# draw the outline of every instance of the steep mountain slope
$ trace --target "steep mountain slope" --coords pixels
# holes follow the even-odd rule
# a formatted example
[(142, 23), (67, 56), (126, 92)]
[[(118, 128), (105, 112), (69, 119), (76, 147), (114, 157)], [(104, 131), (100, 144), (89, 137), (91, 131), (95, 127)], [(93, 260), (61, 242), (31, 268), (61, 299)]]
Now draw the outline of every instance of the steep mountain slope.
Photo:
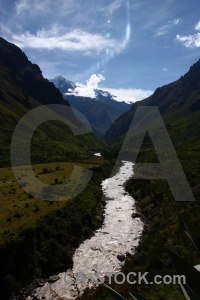
[[(95, 100), (106, 104), (110, 106), (116, 110), (122, 113), (129, 110), (131, 106), (131, 104), (124, 102), (126, 101), (119, 102), (115, 100), (116, 95), (113, 95), (107, 91), (105, 91), (100, 89), (96, 89), (94, 90), (95, 94)], [(54, 78), (49, 80), (54, 83), (56, 87), (60, 90), (62, 94), (66, 94), (67, 92), (71, 97), (70, 93), (71, 93), (75, 96), (77, 95), (73, 94), (74, 91), (77, 86), (76, 84), (70, 81), (61, 75), (59, 75)], [(82, 98), (84, 97), (79, 97)]]
[(50, 82), (53, 82), (55, 86), (59, 89), (62, 94), (67, 93), (70, 89), (73, 90), (74, 90), (76, 86), (75, 83), (72, 82), (68, 80), (64, 77), (61, 75), (59, 75), (54, 78), (55, 79), (50, 79)]
[[(133, 130), (129, 128), (138, 106), (157, 106), (162, 116), (168, 132), (193, 194), (195, 201), (189, 198), (185, 201), (175, 201), (168, 183), (165, 179), (138, 179), (133, 177), (127, 184), (127, 191), (134, 197), (137, 202), (137, 206), (146, 225), (146, 229), (142, 240), (135, 255), (126, 261), (123, 270), (125, 274), (133, 271), (143, 273), (148, 271), (147, 279), (152, 283), (155, 275), (161, 274), (161, 276), (177, 274), (178, 273), (169, 254), (168, 248), (172, 250), (184, 259), (188, 263), (192, 266), (199, 264), (199, 258), (189, 238), (185, 236), (185, 229), (181, 228), (181, 223), (178, 216), (180, 214), (188, 227), (197, 245), (199, 245), (200, 237), (199, 219), (200, 211), (200, 96), (200, 60), (190, 68), (188, 73), (183, 76), (177, 81), (157, 89), (154, 94), (150, 97), (133, 105), (130, 111), (121, 116), (109, 130), (106, 135), (107, 141), (114, 142), (119, 151), (125, 137), (127, 138), (125, 154), (134, 154)], [(123, 294), (134, 291), (141, 294), (147, 299), (185, 299), (179, 285), (168, 285), (161, 283), (159, 286), (155, 284), (149, 285), (144, 283), (141, 285), (129, 285), (129, 287), (125, 284), (121, 286), (114, 284), (115, 289)], [(158, 157), (151, 139), (151, 135), (146, 134), (135, 163), (159, 163)], [(163, 143), (167, 140), (159, 140), (161, 147), (166, 155), (168, 162), (172, 159), (168, 153), (168, 148), (163, 147)], [(134, 124), (139, 127), (141, 120)], [(173, 175), (173, 167), (171, 171)]]
[[(0, 38), (0, 141), (1, 145), (0, 154), (0, 211), (1, 215), (0, 234), (0, 294), (2, 299), (11, 299), (11, 294), (18, 291), (23, 286), (29, 283), (44, 272), (47, 276), (71, 263), (71, 256), (83, 237), (88, 237), (92, 230), (96, 229), (101, 221), (97, 215), (101, 213), (102, 208), (100, 183), (104, 177), (104, 171), (97, 166), (104, 160), (100, 157), (94, 160), (93, 153), (101, 151), (105, 144), (98, 140), (91, 134), (74, 135), (72, 131), (79, 121), (72, 112), (67, 120), (67, 125), (59, 121), (48, 121), (39, 126), (34, 133), (31, 145), (31, 156), (35, 177), (40, 177), (40, 181), (46, 183), (51, 187), (60, 188), (60, 184), (66, 181), (72, 184), (63, 190), (64, 201), (55, 201), (51, 197), (53, 192), (42, 189), (48, 196), (44, 200), (36, 195), (26, 192), (22, 187), (26, 187), (28, 180), (28, 166), (18, 168), (25, 171), (16, 181), (10, 165), (10, 148), (13, 132), (20, 119), (34, 108), (49, 104), (61, 104), (71, 112), (68, 102), (64, 100), (61, 94), (54, 84), (43, 78), (40, 68), (36, 65), (31, 63), (23, 52), (16, 46)], [(75, 165), (81, 166), (82, 172), (74, 172), (79, 188), (83, 182), (87, 168), (94, 168), (93, 175), (87, 188), (78, 195), (72, 194), (72, 190), (77, 192), (77, 187), (73, 178), (68, 179)], [(33, 123), (32, 117), (23, 124), (23, 131), (30, 129)], [(17, 142), (23, 145), (24, 139), (23, 133)], [(21, 186), (18, 182), (19, 178), (23, 178)], [(42, 119), (43, 115), (38, 114), (38, 119)], [(15, 298), (25, 299), (24, 295)], [(30, 181), (31, 188), (35, 185)], [(40, 162), (53, 162), (43, 164)], [(90, 158), (85, 162), (84, 158)]]
[[(121, 116), (119, 118), (111, 128), (107, 131), (106, 136), (106, 140), (113, 142), (120, 139), (127, 131), (129, 127), (137, 106), (158, 106), (159, 110), (163, 117), (166, 125), (168, 124), (172, 125), (172, 123), (177, 121), (177, 119), (187, 117), (189, 123), (190, 121), (195, 124), (195, 120), (200, 110), (200, 60), (194, 64), (187, 73), (178, 80), (172, 83), (157, 89), (156, 90), (153, 95), (143, 101), (139, 101), (133, 104), (130, 111), (127, 112)], [(193, 114), (196, 115), (190, 119)], [(197, 126), (193, 124), (195, 127)]]
[(121, 112), (125, 112), (129, 110), (131, 106), (132, 105), (124, 101), (118, 102), (120, 101), (115, 100), (116, 96), (106, 91), (101, 90), (99, 89), (95, 89), (96, 96), (96, 100), (97, 99), (102, 102), (107, 104)]
[[(43, 78), (41, 70), (36, 64), (32, 64), (21, 50), (16, 46), (1, 38), (0, 39), (0, 123), (1, 131), (0, 136), (1, 140), (0, 161), (1, 166), (10, 164), (10, 146), (12, 134), (15, 127), (23, 115), (31, 109), (42, 105), (51, 104), (61, 104), (69, 106), (68, 102), (64, 101), (62, 96), (58, 89), (55, 88), (54, 84)], [(88, 156), (91, 150), (102, 147), (102, 143), (98, 141), (90, 134), (81, 135), (76, 138), (69, 127), (60, 122), (52, 121), (40, 125), (34, 134), (32, 145), (32, 162), (50, 161), (74, 159), (75, 157)]]
[(102, 138), (107, 130), (122, 113), (130, 109), (131, 105), (124, 102), (119, 102), (114, 100), (114, 96), (107, 92), (97, 89), (94, 90), (96, 97), (92, 98), (75, 95), (74, 91), (77, 85), (63, 77), (64, 76), (60, 75), (49, 81), (53, 82), (63, 95), (64, 99), (68, 101), (72, 107), (77, 109), (85, 115), (89, 121), (92, 127), (94, 134), (98, 137)]
[(63, 97), (70, 103), (71, 107), (72, 107), (78, 110), (86, 116), (92, 127), (94, 133), (97, 137), (102, 138), (107, 130), (121, 114), (122, 113), (107, 104), (100, 101), (97, 101), (94, 99), (86, 97), (78, 97), (70, 95), (67, 95)]

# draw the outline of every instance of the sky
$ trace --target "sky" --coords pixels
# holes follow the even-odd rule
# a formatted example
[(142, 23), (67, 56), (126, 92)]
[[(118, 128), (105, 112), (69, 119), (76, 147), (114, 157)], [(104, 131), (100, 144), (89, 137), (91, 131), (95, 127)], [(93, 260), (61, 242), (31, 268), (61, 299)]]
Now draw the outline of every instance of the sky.
[(43, 72), (43, 76), (49, 79), (61, 74), (66, 78), (79, 85), (79, 93), (92, 93), (93, 88), (99, 88), (107, 90), (116, 96), (118, 100), (124, 100), (132, 102), (143, 99), (152, 94), (155, 89), (178, 79), (188, 71), (191, 65), (195, 63), (200, 57), (200, 0), (194, 0), (83, 0), (0, 0), (0, 36), (17, 45), (25, 52), (31, 62), (38, 64)]

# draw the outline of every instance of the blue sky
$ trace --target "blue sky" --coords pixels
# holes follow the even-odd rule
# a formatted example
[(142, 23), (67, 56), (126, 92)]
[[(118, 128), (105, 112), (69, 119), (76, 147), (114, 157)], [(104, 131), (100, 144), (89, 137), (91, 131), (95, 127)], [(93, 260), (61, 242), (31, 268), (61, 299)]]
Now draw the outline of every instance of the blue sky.
[(134, 101), (145, 98), (153, 92), (156, 88), (174, 81), (187, 72), (190, 66), (200, 58), (200, 0), (194, 0), (84, 0), (0, 0), (0, 36), (21, 47), (31, 61), (38, 64), (46, 78), (52, 78), (59, 74), (76, 83), (81, 83), (88, 88), (91, 83), (96, 87), (107, 89), (119, 97)]

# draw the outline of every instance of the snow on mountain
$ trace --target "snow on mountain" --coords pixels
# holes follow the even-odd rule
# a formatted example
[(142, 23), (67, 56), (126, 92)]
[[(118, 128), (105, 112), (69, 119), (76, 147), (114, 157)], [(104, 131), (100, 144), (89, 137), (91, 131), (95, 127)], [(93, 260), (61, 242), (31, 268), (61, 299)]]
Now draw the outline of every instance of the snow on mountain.
[(59, 75), (53, 79), (49, 80), (55, 84), (55, 85), (65, 97), (69, 99), (75, 97), (85, 97), (90, 98), (94, 100), (102, 102), (116, 109), (121, 112), (124, 112), (129, 110), (131, 106), (131, 104), (124, 101), (120, 102), (116, 100), (116, 96), (112, 95), (110, 92), (96, 88), (97, 86), (98, 88), (98, 82), (103, 79), (98, 75), (97, 74), (95, 78), (92, 77), (88, 80), (86, 85), (79, 83), (76, 84), (67, 79), (61, 75)]
[(103, 80), (101, 74), (94, 74), (87, 80), (86, 85), (79, 83), (74, 84), (74, 83), (68, 80), (61, 75), (58, 76), (51, 80), (60, 91), (63, 95), (63, 98), (68, 101), (71, 107), (74, 108), (80, 112), (87, 118), (91, 125), (94, 135), (101, 139), (106, 132), (113, 124), (119, 116), (130, 109), (131, 105), (124, 102), (119, 102), (114, 100), (114, 96), (110, 93), (104, 90), (98, 89), (98, 85), (99, 81)]
[(56, 87), (60, 90), (62, 94), (72, 91), (76, 88), (76, 84), (75, 84), (71, 81), (67, 79), (61, 75), (59, 75), (54, 78), (55, 79), (50, 79), (49, 81), (53, 82)]

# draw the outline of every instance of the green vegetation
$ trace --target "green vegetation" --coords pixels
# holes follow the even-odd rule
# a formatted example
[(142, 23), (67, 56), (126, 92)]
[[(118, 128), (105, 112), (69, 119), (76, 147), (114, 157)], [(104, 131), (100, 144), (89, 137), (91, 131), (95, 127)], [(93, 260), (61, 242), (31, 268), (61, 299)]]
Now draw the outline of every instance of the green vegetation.
[[(126, 259), (122, 272), (126, 275), (130, 272), (142, 273), (149, 272), (147, 277), (148, 281), (153, 281), (154, 275), (161, 275), (161, 276), (178, 274), (168, 251), (169, 248), (193, 266), (200, 263), (199, 257), (192, 244), (190, 239), (185, 235), (178, 216), (180, 214), (192, 233), (196, 240), (200, 243), (199, 217), (200, 213), (200, 191), (199, 186), (200, 176), (200, 172), (199, 168), (200, 164), (200, 136), (189, 134), (185, 131), (185, 136), (177, 135), (175, 139), (175, 133), (190, 127), (188, 123), (177, 122), (177, 129), (171, 126), (170, 133), (172, 139), (177, 153), (195, 197), (197, 201), (193, 202), (175, 202), (166, 180), (141, 180), (132, 178), (128, 183), (126, 188), (136, 201), (137, 209), (141, 215), (142, 219), (145, 224), (144, 235), (139, 246), (137, 247), (135, 255)], [(174, 284), (146, 285), (145, 283), (132, 285), (125, 283), (119, 286), (113, 282), (111, 286), (126, 299), (132, 299), (129, 293), (135, 292), (143, 296), (148, 300), (169, 299), (175, 299), (185, 300), (180, 285)], [(146, 162), (144, 163), (159, 162), (149, 135), (146, 135), (136, 162)], [(104, 299), (109, 300), (113, 298), (103, 290), (99, 289), (85, 292), (83, 299)]]
[[(0, 243), (4, 242), (10, 239), (10, 237), (15, 236), (20, 229), (36, 224), (37, 220), (46, 214), (62, 207), (66, 204), (66, 200), (53, 202), (46, 201), (36, 198), (25, 192), (15, 179), (11, 167), (7, 168), (0, 168), (0, 209), (1, 213), (0, 224)], [(66, 181), (70, 176), (75, 165), (82, 167), (84, 172), (84, 168), (91, 168), (98, 167), (104, 160), (100, 157), (96, 157), (81, 163), (77, 163), (75, 164), (71, 162), (65, 163), (55, 163), (37, 164), (32, 166), (35, 174), (38, 179), (45, 183), (52, 184), (57, 184)], [(85, 174), (79, 173), (76, 177), (77, 185), (82, 182), (81, 176)], [(28, 179), (26, 173), (23, 175), (22, 182), (25, 184)], [(69, 191), (64, 193), (67, 200)], [(75, 187), (72, 181), (72, 192)]]
[[(10, 148), (13, 132), (20, 119), (29, 111), (34, 108), (42, 105), (55, 104), (59, 104), (69, 106), (68, 102), (64, 100), (58, 89), (51, 83), (47, 79), (43, 78), (40, 68), (36, 65), (31, 63), (23, 52), (16, 46), (0, 38), (0, 126), (1, 131), (0, 134), (1, 147), (0, 152), (0, 167), (10, 166)], [(31, 148), (31, 157), (32, 163), (39, 163), (61, 161), (75, 161), (79, 159), (84, 159), (90, 157), (92, 153), (101, 151), (104, 148), (105, 144), (97, 139), (91, 134), (83, 134), (79, 136), (75, 136), (72, 132), (71, 127), (59, 121), (51, 121), (41, 124), (35, 131), (32, 139)], [(76, 121), (72, 114), (72, 120), (68, 122), (73, 128)], [(27, 128), (32, 124), (30, 119), (30, 124), (26, 124)], [(18, 142), (23, 144), (23, 139)]]
[[(74, 180), (70, 182), (70, 192), (63, 187), (62, 196), (66, 196), (66, 201), (42, 201), (31, 195), (27, 194), (18, 184), (14, 178), (10, 166), (10, 147), (13, 131), (22, 116), (35, 107), (47, 104), (61, 104), (68, 105), (54, 85), (44, 78), (38, 66), (31, 63), (20, 49), (0, 38), (0, 139), (1, 143), (0, 156), (0, 210), (0, 292), (2, 299), (8, 299), (11, 294), (32, 281), (36, 277), (42, 277), (68, 269), (72, 262), (71, 258), (74, 251), (81, 242), (92, 235), (92, 231), (98, 228), (102, 222), (102, 210), (104, 205), (100, 184), (103, 179), (109, 177), (113, 164), (112, 158), (116, 157), (138, 105), (157, 105), (161, 113), (196, 200), (196, 202), (175, 202), (166, 181), (162, 180), (141, 180), (131, 179), (127, 185), (127, 189), (136, 200), (139, 211), (143, 217), (145, 224), (144, 236), (134, 256), (127, 259), (123, 268), (124, 273), (149, 271), (149, 279), (158, 274), (163, 275), (176, 273), (167, 248), (173, 250), (192, 265), (199, 263), (199, 259), (192, 247), (191, 241), (186, 238), (180, 224), (177, 213), (180, 213), (196, 238), (200, 240), (199, 220), (200, 210), (200, 134), (199, 130), (200, 114), (200, 83), (199, 79), (200, 69), (200, 61), (195, 64), (186, 75), (171, 84), (158, 89), (151, 97), (134, 105), (131, 110), (119, 118), (107, 133), (106, 139), (114, 144), (112, 150), (101, 141), (97, 140), (92, 134), (74, 136), (69, 126), (57, 121), (47, 122), (38, 127), (33, 136), (31, 147), (31, 159), (36, 177), (54, 187), (58, 187), (70, 176), (74, 161), (77, 165), (93, 170), (93, 175), (87, 188), (74, 198), (70, 195), (75, 189)], [(172, 299), (184, 299), (179, 285), (130, 285), (126, 283), (122, 285), (117, 285), (113, 283), (112, 287), (127, 299), (132, 299), (129, 293), (135, 291), (150, 300)], [(148, 134), (143, 143), (137, 162), (159, 162)], [(83, 299), (101, 299), (102, 295), (97, 289), (85, 293)], [(102, 166), (103, 158), (91, 158), (94, 152), (101, 152), (107, 160), (111, 158), (112, 162)], [(26, 187), (29, 179), (25, 172), (21, 177), (21, 186)], [(84, 176), (84, 170), (76, 174), (76, 181), (81, 184)], [(112, 299), (105, 292), (102, 299)], [(127, 153), (133, 151), (131, 143)], [(42, 191), (49, 197), (49, 190)], [(53, 198), (47, 200), (57, 200)]]
[[(0, 283), (0, 292), (3, 298), (7, 300), (11, 293), (16, 292), (23, 286), (31, 282), (36, 277), (43, 277), (65, 270), (71, 266), (73, 252), (84, 239), (92, 235), (93, 230), (97, 229), (102, 224), (102, 212), (104, 205), (104, 201), (102, 201), (101, 181), (110, 175), (113, 164), (109, 163), (101, 167), (96, 166), (92, 168), (93, 174), (90, 183), (85, 190), (74, 198), (64, 202), (43, 202), (33, 198), (28, 200), (27, 195), (23, 196), (16, 202), (16, 213), (11, 209), (11, 219), (9, 223), (6, 219), (7, 215), (5, 215), (5, 221), (1, 223), (6, 225), (7, 229), (4, 228), (1, 236), (0, 255), (1, 276)], [(53, 180), (54, 177), (59, 178), (58, 172), (61, 178), (64, 173), (66, 175), (66, 168), (70, 163), (60, 165), (63, 170), (40, 175), (47, 181)], [(35, 166), (35, 172), (41, 172), (44, 168), (44, 164)], [(48, 164), (48, 168), (56, 169), (58, 164)], [(22, 191), (16, 190), (17, 195)]]
[[(196, 238), (200, 241), (199, 219), (200, 211), (200, 191), (199, 187), (200, 175), (200, 136), (194, 125), (198, 117), (198, 113), (196, 117), (190, 116), (181, 120), (180, 119), (171, 124), (169, 132), (181, 163), (196, 200), (196, 202), (175, 202), (169, 188), (166, 180), (141, 180), (133, 179), (128, 182), (127, 189), (136, 200), (139, 211), (145, 218), (147, 225), (144, 236), (141, 243), (137, 249), (137, 253), (133, 257), (126, 261), (124, 268), (124, 272), (136, 271), (149, 271), (149, 277), (152, 279), (154, 275), (160, 274), (163, 275), (177, 274), (167, 249), (171, 249), (192, 265), (199, 264), (199, 258), (193, 248), (190, 240), (186, 238), (178, 218), (178, 213), (180, 213)], [(175, 285), (163, 285), (159, 286), (153, 285), (149, 286), (145, 285), (130, 287), (131, 290), (139, 291), (148, 299), (184, 299), (181, 290)], [(138, 157), (138, 162), (156, 162), (156, 154), (151, 144), (147, 138), (144, 142)]]
[[(141, 214), (146, 225), (144, 235), (135, 255), (126, 261), (122, 271), (126, 274), (130, 272), (149, 272), (147, 280), (152, 281), (155, 275), (172, 275), (177, 273), (167, 249), (171, 249), (186, 261), (193, 265), (200, 263), (199, 258), (192, 245), (190, 240), (185, 236), (178, 217), (178, 213), (182, 213), (181, 214), (197, 240), (200, 241), (199, 219), (200, 211), (200, 190), (199, 186), (200, 178), (200, 137), (194, 126), (195, 118), (191, 116), (182, 122), (179, 120), (171, 124), (169, 132), (175, 146), (175, 148), (196, 200), (196, 202), (175, 202), (169, 188), (168, 184), (166, 180), (143, 180), (133, 179), (128, 182), (127, 186), (127, 190), (136, 200), (138, 209)], [(142, 295), (148, 300), (165, 299), (185, 299), (179, 285), (169, 285), (164, 284), (158, 285), (147, 285), (145, 284), (132, 286), (127, 284), (121, 286), (113, 284), (114, 289), (128, 299), (131, 299), (128, 293), (134, 291)], [(158, 162), (157, 156), (150, 139), (147, 134), (138, 157), (138, 162)], [(108, 295), (103, 299), (110, 299)]]
[[(43, 105), (52, 104), (61, 104), (69, 107), (68, 102), (63, 99), (61, 94), (54, 84), (43, 78), (40, 68), (29, 61), (24, 53), (16, 46), (0, 38), (0, 126), (1, 130), (0, 135), (1, 146), (0, 153), (0, 210), (1, 214), (0, 223), (0, 292), (2, 299), (8, 299), (12, 292), (19, 290), (19, 288), (32, 281), (34, 277), (45, 276), (66, 269), (71, 263), (71, 257), (74, 250), (82, 240), (89, 236), (101, 223), (101, 212), (102, 208), (100, 183), (102, 179), (109, 175), (110, 166), (103, 169), (99, 166), (105, 161), (100, 157), (93, 157), (94, 152), (101, 152), (105, 148), (108, 154), (110, 148), (90, 134), (74, 135), (71, 129), (78, 123), (73, 113), (68, 126), (58, 121), (44, 122), (34, 132), (31, 143), (31, 160), (36, 178), (56, 188), (66, 181), (69, 177), (75, 164), (83, 168), (83, 170), (75, 173), (75, 179), (70, 178), (67, 191), (65, 185), (61, 191), (65, 201), (43, 201), (22, 190), (28, 186), (29, 180), (23, 160), (18, 164), (24, 170), (19, 179), (21, 186), (15, 180), (10, 167), (10, 149), (13, 132), (20, 119), (33, 108)], [(84, 177), (84, 167), (93, 170), (93, 176), (88, 187), (75, 198), (71, 196), (76, 189), (76, 184), (82, 185)], [(55, 200), (48, 191), (43, 190), (49, 200)], [(26, 129), (32, 125), (31, 120), (25, 124)], [(22, 136), (17, 142), (23, 145), (24, 141)]]
[[(178, 274), (167, 248), (171, 249), (191, 265), (200, 264), (199, 258), (189, 238), (185, 236), (178, 217), (179, 212), (187, 225), (198, 242), (200, 241), (199, 219), (200, 211), (200, 135), (199, 127), (200, 121), (200, 84), (199, 80), (200, 68), (200, 60), (191, 69), (188, 73), (175, 82), (158, 89), (152, 96), (145, 100), (135, 103), (130, 111), (121, 116), (109, 130), (106, 136), (107, 140), (114, 143), (114, 148), (119, 150), (125, 137), (135, 113), (137, 106), (143, 105), (158, 106), (175, 149), (193, 193), (196, 200), (195, 202), (175, 202), (166, 180), (145, 180), (131, 179), (127, 185), (127, 190), (136, 200), (137, 206), (145, 225), (144, 235), (135, 255), (127, 259), (122, 271), (126, 274), (130, 272), (149, 272), (148, 278), (151, 282), (155, 275), (169, 275)], [(168, 285), (164, 284), (158, 285), (130, 285), (126, 283), (122, 285), (117, 285), (113, 283), (112, 287), (124, 297), (127, 299), (132, 299), (129, 293), (134, 291), (143, 296), (149, 300), (185, 299), (179, 285)], [(137, 162), (146, 163), (159, 162), (150, 137), (147, 133), (137, 158)], [(99, 291), (93, 291), (94, 295), (90, 299), (101, 299)], [(134, 145), (131, 144), (131, 132), (130, 134), (130, 144), (126, 151), (130, 153), (134, 150)], [(103, 299), (113, 299), (108, 295), (103, 293)]]

